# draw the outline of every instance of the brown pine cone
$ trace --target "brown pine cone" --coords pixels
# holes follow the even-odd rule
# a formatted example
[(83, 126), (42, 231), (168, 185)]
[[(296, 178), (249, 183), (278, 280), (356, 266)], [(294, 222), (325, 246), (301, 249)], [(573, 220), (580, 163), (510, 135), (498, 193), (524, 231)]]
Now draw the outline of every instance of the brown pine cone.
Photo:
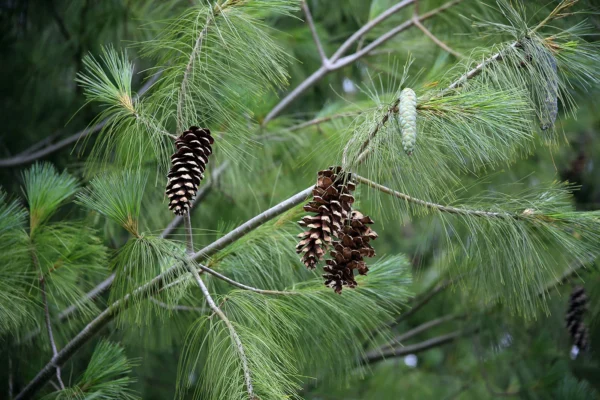
[(334, 248), (331, 252), (332, 259), (327, 260), (327, 265), (324, 269), (326, 273), (322, 275), (325, 279), (325, 285), (333, 288), (336, 293), (341, 294), (343, 285), (354, 289), (358, 284), (354, 278), (354, 270), (356, 269), (360, 275), (366, 275), (368, 271), (368, 267), (364, 261), (364, 257), (371, 257), (375, 256), (375, 252), (369, 242), (377, 238), (378, 234), (367, 225), (375, 223), (372, 219), (357, 211), (352, 211), (351, 217), (349, 222), (344, 228), (340, 235), (340, 240), (336, 242)]
[(351, 193), (355, 190), (356, 185), (351, 179), (351, 174), (344, 173), (340, 167), (331, 167), (326, 170), (319, 171), (317, 182), (313, 190), (313, 200), (303, 207), (305, 211), (317, 213), (313, 216), (305, 216), (298, 224), (310, 229), (297, 236), (301, 239), (296, 247), (296, 253), (303, 253), (302, 262), (310, 269), (314, 269), (317, 263), (321, 260), (332, 243), (333, 237), (337, 237), (349, 215), (354, 198)]
[(172, 163), (172, 167), (168, 175), (168, 183), (166, 189), (166, 194), (169, 199), (169, 207), (175, 214), (182, 215), (186, 214), (189, 208), (191, 203), (197, 192), (199, 183), (204, 177), (203, 173), (208, 162), (208, 158), (212, 152), (212, 145), (214, 141), (209, 129), (192, 126), (178, 137), (175, 143), (177, 150), (171, 157)]

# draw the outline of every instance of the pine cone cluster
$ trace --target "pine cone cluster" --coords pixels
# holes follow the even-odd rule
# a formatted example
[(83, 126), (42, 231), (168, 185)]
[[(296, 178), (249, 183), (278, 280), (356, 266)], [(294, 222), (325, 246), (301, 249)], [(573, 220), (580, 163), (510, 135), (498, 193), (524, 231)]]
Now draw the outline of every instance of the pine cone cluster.
[(589, 345), (588, 330), (583, 320), (584, 315), (587, 310), (588, 303), (588, 299), (586, 295), (585, 290), (582, 286), (575, 286), (572, 291), (569, 300), (568, 308), (565, 319), (566, 321), (566, 326), (575, 346), (581, 351), (587, 350)]
[(192, 126), (178, 137), (175, 142), (177, 150), (171, 157), (172, 165), (171, 169), (168, 175), (168, 181), (166, 189), (166, 194), (169, 199), (169, 207), (176, 215), (183, 215), (187, 213), (191, 203), (197, 192), (199, 183), (204, 177), (203, 173), (208, 162), (208, 158), (212, 152), (212, 145), (214, 141), (209, 129)]
[(313, 216), (305, 216), (298, 224), (310, 229), (298, 235), (300, 240), (296, 248), (297, 253), (303, 253), (302, 260), (308, 269), (314, 269), (316, 265), (323, 257), (333, 241), (333, 237), (337, 237), (349, 215), (354, 198), (352, 194), (356, 187), (350, 174), (344, 173), (340, 167), (331, 167), (326, 170), (319, 171), (317, 182), (313, 190), (313, 200), (303, 207), (305, 211), (317, 214)]
[(363, 257), (371, 257), (375, 256), (375, 252), (369, 242), (377, 238), (378, 234), (368, 226), (375, 222), (369, 217), (364, 215), (358, 211), (352, 211), (349, 223), (343, 229), (340, 235), (340, 240), (334, 244), (334, 248), (331, 252), (332, 259), (326, 261), (327, 265), (324, 270), (325, 285), (333, 288), (336, 293), (341, 294), (343, 285), (354, 289), (357, 283), (354, 277), (354, 270), (357, 270), (360, 275), (367, 275), (368, 269)]

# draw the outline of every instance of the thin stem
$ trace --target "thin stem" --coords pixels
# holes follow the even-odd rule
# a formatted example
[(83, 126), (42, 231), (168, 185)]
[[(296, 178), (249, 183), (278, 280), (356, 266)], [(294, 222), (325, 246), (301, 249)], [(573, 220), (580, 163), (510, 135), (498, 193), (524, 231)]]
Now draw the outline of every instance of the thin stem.
[(389, 358), (400, 357), (410, 354), (415, 354), (434, 348), (450, 343), (458, 339), (475, 333), (477, 331), (458, 331), (454, 331), (454, 332), (436, 337), (416, 344), (403, 347), (390, 349), (383, 351), (379, 350), (379, 349), (367, 352), (363, 359), (363, 363), (370, 364), (375, 363)]
[(202, 264), (198, 263), (198, 267), (203, 271), (208, 273), (230, 284), (241, 289), (248, 290), (257, 293), (261, 294), (274, 295), (295, 295), (300, 294), (299, 292), (287, 291), (268, 290), (255, 288), (241, 283), (234, 280)]
[[(184, 273), (178, 265), (174, 265), (147, 283), (137, 288), (131, 293), (116, 301), (103, 311), (62, 348), (55, 357), (42, 368), (38, 373), (23, 389), (17, 396), (16, 400), (29, 399), (48, 382), (54, 372), (54, 365), (61, 365), (69, 359), (100, 330), (110, 322), (129, 305), (132, 297), (139, 299), (146, 297), (160, 289), (167, 278), (179, 275)], [(297, 205), (302, 204), (312, 192), (313, 185), (292, 196), (251, 219), (193, 255), (195, 262), (208, 258), (270, 220), (282, 214)]]
[(10, 354), (10, 350), (9, 348), (8, 363), (8, 398), (11, 400), (13, 399), (14, 388), (13, 369), (12, 355)]
[(355, 175), (357, 181), (365, 184), (368, 186), (406, 201), (412, 203), (442, 212), (459, 215), (465, 215), (488, 218), (501, 218), (522, 219), (523, 215), (521, 214), (504, 212), (496, 212), (483, 210), (469, 209), (439, 204), (416, 198), (400, 192), (391, 189), (358, 175)]
[(418, 302), (409, 310), (398, 317), (390, 326), (393, 327), (398, 325), (405, 320), (414, 314), (423, 307), (437, 295), (442, 292), (452, 284), (454, 280), (446, 280), (436, 285), (430, 290), (426, 293), (422, 295), (418, 298)]
[(440, 325), (446, 322), (465, 317), (465, 315), (447, 315), (424, 323), (393, 338), (388, 344), (381, 347), (380, 349), (383, 350), (393, 348), (398, 345), (402, 345), (402, 342), (420, 334), (430, 329)]
[[(11, 167), (28, 164), (64, 148), (94, 133), (101, 131), (104, 126), (108, 123), (108, 119), (106, 119), (90, 127), (88, 127), (56, 143), (43, 148), (34, 152), (29, 152), (30, 149), (28, 149), (18, 155), (8, 158), (0, 159), (0, 167)], [(147, 92), (158, 79), (162, 73), (162, 69), (152, 76), (140, 89), (134, 99), (137, 100)]]
[(454, 50), (438, 38), (430, 31), (419, 21), (419, 16), (413, 18), (413, 24), (417, 27), (437, 45), (445, 51), (460, 59), (464, 57), (464, 55)]
[[(209, 306), (213, 311), (226, 325), (229, 329), (230, 335), (235, 344), (241, 360), (247, 391), (250, 399), (255, 399), (251, 377), (251, 372), (249, 368), (243, 345), (240, 338), (231, 322), (216, 303), (214, 301), (196, 268), (190, 262), (186, 264), (188, 270), (193, 276), (201, 290)], [(193, 233), (191, 223), (190, 213), (188, 211), (184, 216), (185, 229), (186, 233), (186, 251), (189, 256), (193, 256), (194, 251), (193, 240)]]
[[(39, 278), (40, 285), (40, 289), (44, 308), (46, 328), (48, 333), (50, 342), (52, 349), (53, 355), (53, 359), (57, 357), (58, 352), (56, 344), (54, 338), (51, 323), (49, 309), (46, 292), (45, 284), (45, 280), (43, 276)], [(59, 365), (56, 365), (56, 377), (62, 391), (65, 387), (61, 377), (61, 369)]]
[(309, 26), (312, 35), (321, 59), (323, 66), (327, 67), (330, 63), (325, 53), (320, 40), (318, 36), (314, 22), (309, 8), (305, 0), (301, 1), (301, 6), (304, 12), (306, 17), (306, 21)]
[(206, 286), (202, 280), (197, 270), (190, 264), (187, 265), (188, 270), (194, 277), (213, 312), (223, 321), (229, 330), (230, 335), (237, 349), (242, 364), (242, 368), (247, 391), (250, 399), (253, 400), (258, 398), (254, 394), (253, 384), (252, 382), (251, 373), (248, 362), (242, 342), (233, 325), (231, 322), (223, 312), (217, 305), (212, 298)]

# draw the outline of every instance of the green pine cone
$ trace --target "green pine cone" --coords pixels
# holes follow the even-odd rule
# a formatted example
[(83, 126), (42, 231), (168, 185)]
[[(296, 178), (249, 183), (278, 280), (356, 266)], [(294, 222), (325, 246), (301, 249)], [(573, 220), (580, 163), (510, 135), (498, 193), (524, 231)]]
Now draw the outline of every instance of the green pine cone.
[(416, 120), (417, 116), (417, 112), (416, 108), (417, 102), (417, 97), (414, 91), (408, 87), (402, 90), (400, 95), (398, 119), (402, 132), (402, 143), (404, 151), (407, 155), (411, 155), (415, 148), (417, 132)]

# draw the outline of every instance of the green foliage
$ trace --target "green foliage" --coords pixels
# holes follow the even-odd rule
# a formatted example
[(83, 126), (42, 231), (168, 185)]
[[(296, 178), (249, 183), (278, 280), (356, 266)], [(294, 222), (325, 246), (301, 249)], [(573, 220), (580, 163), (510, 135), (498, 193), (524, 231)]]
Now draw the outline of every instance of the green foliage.
[(50, 394), (44, 397), (45, 400), (82, 400), (86, 399), (121, 400), (133, 400), (141, 398), (129, 387), (134, 381), (129, 375), (136, 363), (129, 360), (124, 353), (124, 349), (120, 345), (105, 341), (101, 341), (96, 347), (87, 367), (81, 377), (74, 386)]
[(3, 265), (0, 269), (0, 318), (3, 322), (0, 326), (0, 335), (17, 329), (24, 319), (31, 317), (30, 311), (31, 303), (25, 289), (30, 278), (28, 271), (23, 269), (27, 255), (20, 246), (24, 241), (23, 228), (27, 214), (17, 201), (8, 201), (6, 194), (0, 190), (0, 265)]
[(127, 171), (106, 174), (95, 178), (91, 181), (89, 187), (85, 188), (77, 197), (79, 203), (90, 209), (98, 212), (120, 225), (134, 236), (139, 236), (139, 222), (141, 202), (145, 191), (148, 175), (139, 171), (125, 170)]
[(77, 180), (65, 172), (59, 174), (55, 167), (47, 163), (37, 163), (23, 173), (22, 177), (24, 186), (23, 190), (27, 200), (29, 208), (30, 224), (30, 236), (33, 236), (37, 228), (43, 225), (56, 211), (65, 201), (75, 194), (77, 187)]
[[(130, 239), (114, 256), (111, 261), (111, 266), (117, 274), (111, 290), (110, 299), (111, 303), (121, 299), (166, 270), (181, 256), (181, 250), (171, 242), (163, 239), (151, 236), (143, 236)], [(129, 297), (128, 303), (122, 303), (123, 307), (130, 309), (121, 315), (120, 321), (129, 321), (134, 324), (143, 325), (151, 313), (158, 312), (164, 314), (164, 310), (159, 307), (152, 307), (152, 303), (148, 303), (145, 298), (140, 298), (134, 294)], [(150, 294), (157, 295), (158, 291)]]
[[(363, 343), (371, 338), (371, 332), (382, 324), (389, 321), (393, 312), (406, 300), (408, 294), (405, 288), (409, 280), (406, 258), (400, 257), (391, 257), (374, 264), (367, 277), (360, 277), (357, 290), (346, 290), (340, 296), (323, 286), (321, 278), (296, 284), (294, 290), (299, 294), (288, 296), (267, 296), (247, 291), (233, 290), (220, 300), (224, 312), (232, 322), (241, 337), (253, 376), (253, 383), (258, 396), (265, 399), (295, 398), (298, 385), (308, 376), (329, 382), (346, 383), (350, 371), (356, 368), (363, 350)], [(180, 365), (179, 380), (180, 396), (184, 395), (186, 389), (195, 385), (194, 398), (213, 398), (242, 399), (247, 397), (238, 353), (224, 324), (213, 315), (200, 318), (189, 331)], [(202, 376), (198, 383), (189, 380), (195, 376)]]
[(284, 67), (286, 60), (285, 53), (269, 34), (263, 19), (277, 14), (288, 15), (296, 9), (297, 0), (255, 1), (225, 0), (213, 5), (209, 3), (191, 7), (175, 20), (170, 22), (155, 39), (145, 42), (143, 46), (144, 54), (152, 57), (165, 69), (158, 82), (149, 102), (153, 104), (153, 109), (163, 125), (172, 127), (174, 122), (178, 132), (192, 125), (209, 126), (214, 130), (226, 132), (218, 138), (218, 147), (231, 156), (245, 140), (252, 113), (252, 105), (266, 95), (287, 82), (287, 73)]
[(79, 74), (77, 80), (83, 89), (89, 102), (98, 102), (106, 108), (97, 116), (96, 122), (106, 121), (101, 133), (101, 139), (95, 143), (92, 155), (92, 160), (97, 160), (101, 166), (106, 166), (111, 161), (115, 161), (126, 168), (138, 166), (148, 158), (149, 154), (153, 155), (162, 171), (167, 169), (168, 164), (170, 147), (167, 141), (169, 134), (152, 115), (141, 101), (132, 93), (131, 84), (134, 67), (127, 57), (125, 52), (120, 53), (111, 47), (104, 49), (99, 62), (91, 55), (86, 56), (83, 61), (86, 71)]

